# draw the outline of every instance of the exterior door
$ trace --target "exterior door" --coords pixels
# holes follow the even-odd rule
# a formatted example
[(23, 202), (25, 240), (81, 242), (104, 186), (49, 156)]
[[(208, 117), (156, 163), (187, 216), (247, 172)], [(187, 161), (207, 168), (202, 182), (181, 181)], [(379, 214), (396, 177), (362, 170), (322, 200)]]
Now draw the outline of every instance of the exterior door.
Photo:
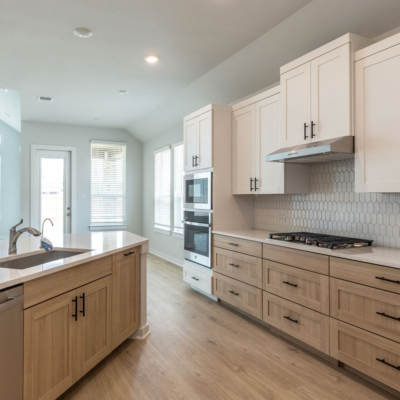
[(310, 61), (281, 75), (281, 108), (280, 147), (289, 147), (308, 143), (310, 140), (310, 117), (311, 113), (310, 108), (311, 90), (310, 79)]
[(196, 118), (194, 118), (184, 123), (184, 170), (188, 171), (196, 169), (195, 165), (194, 158), (197, 155), (198, 149), (197, 121)]
[(311, 120), (314, 124), (313, 129), (314, 136), (311, 141), (319, 141), (347, 135), (351, 135), (351, 107), (350, 102), (351, 98), (350, 75), (350, 44), (348, 43), (311, 61)]
[(356, 96), (355, 100), (356, 108), (355, 112), (356, 118), (355, 124), (356, 128), (355, 179), (355, 188), (357, 192), (400, 192), (400, 159), (399, 155), (400, 141), (399, 129), (400, 125), (400, 114), (399, 110), (400, 98), (400, 44), (355, 62), (355, 77), (356, 81), (355, 90)]
[(77, 294), (75, 290), (30, 308), (24, 311), (24, 400), (54, 400), (75, 383), (74, 374), (74, 359), (77, 327), (78, 323), (72, 315), (76, 313), (75, 302)]
[(197, 165), (198, 169), (210, 168), (213, 166), (212, 161), (212, 109), (196, 118), (198, 137), (198, 142)]
[(76, 353), (77, 362), (76, 365), (76, 381), (83, 376), (111, 352), (112, 347), (111, 338), (111, 323), (112, 279), (110, 275), (106, 277), (93, 282), (77, 289), (78, 301), (79, 305), (78, 310), (78, 321)]
[(256, 161), (255, 157), (256, 151), (256, 134), (255, 123), (256, 105), (252, 104), (232, 112), (232, 163), (232, 194), (249, 194), (254, 193), (254, 179), (256, 176)]
[(284, 163), (266, 162), (264, 160), (265, 156), (279, 149), (279, 128), (280, 124), (279, 103), (280, 94), (276, 94), (256, 103), (256, 176), (258, 180), (256, 193), (264, 194), (273, 193), (284, 193), (284, 181), (285, 167)]
[(46, 218), (50, 218), (55, 226), (47, 223), (45, 235), (50, 238), (55, 234), (71, 233), (71, 151), (36, 150), (34, 166), (35, 170), (35, 179), (32, 183), (33, 205), (32, 226), (40, 230), (43, 222)]

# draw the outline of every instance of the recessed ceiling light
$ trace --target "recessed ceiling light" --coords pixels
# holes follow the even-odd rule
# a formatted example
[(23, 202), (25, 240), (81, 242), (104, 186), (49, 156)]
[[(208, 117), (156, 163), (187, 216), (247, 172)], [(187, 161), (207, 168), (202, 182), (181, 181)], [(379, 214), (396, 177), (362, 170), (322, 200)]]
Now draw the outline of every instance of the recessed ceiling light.
[(119, 94), (122, 95), (128, 95), (129, 93), (129, 91), (127, 90), (119, 90)]
[(159, 57), (155, 55), (149, 55), (145, 57), (145, 60), (150, 63), (156, 63), (159, 59)]
[(79, 37), (82, 38), (89, 38), (91, 37), (93, 33), (89, 29), (85, 28), (77, 28), (74, 30), (74, 34)]

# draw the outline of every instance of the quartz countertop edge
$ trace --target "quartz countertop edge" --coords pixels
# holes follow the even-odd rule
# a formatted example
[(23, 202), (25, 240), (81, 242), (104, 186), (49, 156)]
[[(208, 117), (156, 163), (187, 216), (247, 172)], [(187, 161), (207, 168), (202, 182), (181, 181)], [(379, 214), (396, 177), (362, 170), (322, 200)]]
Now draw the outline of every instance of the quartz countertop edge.
[[(77, 255), (21, 270), (8, 268), (0, 268), (0, 290), (35, 279), (89, 262), (112, 255), (121, 251), (134, 247), (148, 244), (149, 240), (141, 236), (125, 231), (109, 231), (107, 232), (94, 232), (76, 233), (60, 235), (55, 238), (51, 238), (54, 246), (54, 250), (77, 251), (82, 251), (82, 253)], [(11, 260), (37, 254), (46, 252), (39, 249), (39, 238), (30, 236), (19, 238), (17, 245), (17, 255), (11, 256), (8, 255), (8, 240), (0, 240), (0, 262), (10, 261)]]
[(325, 255), (332, 257), (342, 258), (350, 260), (400, 269), (400, 249), (380, 246), (372, 246), (356, 248), (342, 249), (335, 250), (304, 245), (277, 240), (269, 239), (269, 234), (274, 233), (273, 231), (255, 230), (213, 230), (212, 234), (218, 234), (235, 238), (249, 240), (293, 249), (303, 251)]

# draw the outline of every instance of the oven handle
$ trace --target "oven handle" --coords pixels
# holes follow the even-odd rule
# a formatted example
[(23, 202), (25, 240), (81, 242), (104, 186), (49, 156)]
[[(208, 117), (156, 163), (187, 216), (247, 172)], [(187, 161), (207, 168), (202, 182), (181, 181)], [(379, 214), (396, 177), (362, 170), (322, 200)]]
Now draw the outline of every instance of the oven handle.
[(193, 222), (182, 220), (183, 225), (184, 224), (197, 226), (206, 227), (210, 227), (213, 225), (211, 224), (205, 224), (201, 223)]

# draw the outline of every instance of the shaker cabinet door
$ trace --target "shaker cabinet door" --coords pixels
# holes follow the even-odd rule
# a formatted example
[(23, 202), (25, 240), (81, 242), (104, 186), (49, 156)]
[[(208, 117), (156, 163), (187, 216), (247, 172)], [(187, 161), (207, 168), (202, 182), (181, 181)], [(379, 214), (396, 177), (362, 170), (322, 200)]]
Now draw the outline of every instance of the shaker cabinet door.
[(198, 135), (198, 150), (196, 155), (197, 157), (195, 164), (197, 169), (209, 168), (213, 167), (212, 160), (212, 149), (213, 145), (212, 134), (212, 112), (211, 110), (196, 118), (197, 129)]
[(197, 123), (196, 118), (192, 119), (184, 123), (184, 170), (188, 171), (196, 169), (195, 164), (195, 160), (194, 158), (197, 154), (198, 146)]

